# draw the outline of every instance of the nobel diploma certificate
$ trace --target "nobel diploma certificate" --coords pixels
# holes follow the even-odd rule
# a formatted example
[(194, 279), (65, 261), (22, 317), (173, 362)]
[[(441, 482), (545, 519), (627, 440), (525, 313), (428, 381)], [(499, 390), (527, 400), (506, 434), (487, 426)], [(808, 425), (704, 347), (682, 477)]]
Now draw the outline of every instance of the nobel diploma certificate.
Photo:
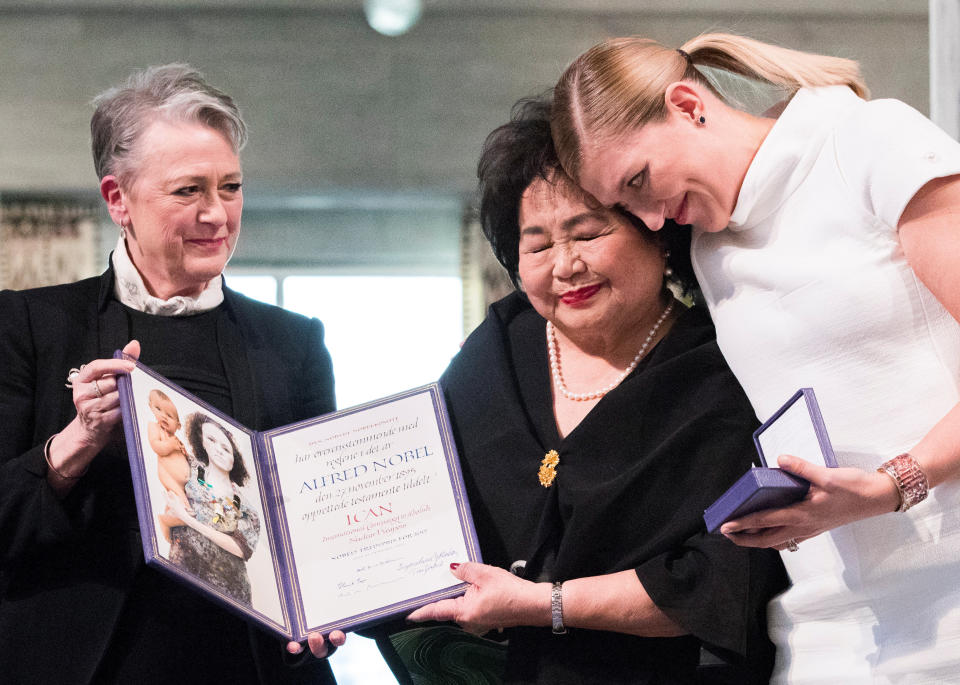
[(375, 617), (407, 611), (441, 596), (451, 586), (450, 563), (476, 556), (460, 525), (467, 515), (465, 498), (451, 487), (450, 465), (445, 455), (454, 451), (448, 433), (441, 433), (436, 393), (420, 390), (311, 422), (264, 433), (267, 457), (275, 462), (289, 536), (289, 547), (298, 578), (306, 625), (339, 627), (345, 618), (359, 614)]
[(424, 604), (463, 593), (466, 587), (449, 573), (449, 564), (481, 560), (442, 394), (436, 383), (359, 406), (263, 432), (249, 430), (140, 363), (129, 376), (119, 376), (123, 417), (146, 561), (231, 609), (289, 639), (300, 640), (313, 631), (349, 630), (407, 613)]

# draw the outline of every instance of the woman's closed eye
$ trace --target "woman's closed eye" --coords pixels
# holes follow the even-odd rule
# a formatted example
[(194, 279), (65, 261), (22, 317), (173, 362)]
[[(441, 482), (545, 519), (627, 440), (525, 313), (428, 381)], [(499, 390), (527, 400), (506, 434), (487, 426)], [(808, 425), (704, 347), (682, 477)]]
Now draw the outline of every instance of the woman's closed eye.
[(602, 237), (607, 234), (603, 233), (598, 233), (594, 234), (579, 235), (575, 237), (575, 240), (580, 242), (591, 241), (595, 240)]
[(628, 188), (638, 189), (642, 188), (646, 180), (647, 174), (647, 167), (640, 171), (630, 178), (626, 185)]
[(538, 229), (531, 229), (523, 232), (520, 237), (518, 248), (520, 253), (529, 254), (541, 253), (549, 249), (554, 244), (548, 233)]
[(542, 253), (551, 248), (553, 244), (545, 243), (541, 243), (539, 244), (522, 246), (522, 252), (529, 254), (535, 254)]
[(585, 222), (576, 228), (570, 236), (570, 239), (579, 242), (585, 242), (594, 241), (611, 234), (616, 230), (616, 226), (612, 224), (609, 220), (604, 219), (603, 221), (593, 221)]

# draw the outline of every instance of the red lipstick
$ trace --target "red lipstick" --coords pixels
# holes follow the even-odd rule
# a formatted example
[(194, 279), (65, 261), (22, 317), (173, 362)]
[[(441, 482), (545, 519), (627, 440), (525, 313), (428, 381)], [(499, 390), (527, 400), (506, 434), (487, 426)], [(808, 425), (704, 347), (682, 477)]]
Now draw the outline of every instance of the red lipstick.
[(563, 303), (569, 305), (578, 305), (588, 300), (600, 290), (601, 286), (598, 284), (580, 288), (563, 293), (560, 298)]

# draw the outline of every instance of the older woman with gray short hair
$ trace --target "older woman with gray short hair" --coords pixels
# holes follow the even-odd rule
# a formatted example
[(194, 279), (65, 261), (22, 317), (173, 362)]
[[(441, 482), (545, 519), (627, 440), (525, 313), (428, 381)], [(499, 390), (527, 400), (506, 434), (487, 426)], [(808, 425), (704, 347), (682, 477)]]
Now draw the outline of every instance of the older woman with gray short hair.
[(235, 102), (188, 65), (172, 64), (135, 72), (125, 83), (98, 96), (91, 124), (93, 155), (101, 194), (120, 235), (103, 275), (67, 285), (0, 293), (0, 552), (0, 657), (6, 683), (222, 682), (237, 683), (334, 682), (325, 657), (330, 643), (341, 644), (343, 633), (311, 637), (309, 651), (296, 644), (283, 645), (144, 564), (129, 466), (121, 437), (117, 375), (131, 371), (132, 361), (111, 358), (116, 348), (142, 360), (216, 408), (255, 429), (265, 429), (334, 410), (332, 369), (320, 322), (247, 299), (225, 286), (222, 273), (239, 237), (243, 199), (240, 154), (247, 132)]

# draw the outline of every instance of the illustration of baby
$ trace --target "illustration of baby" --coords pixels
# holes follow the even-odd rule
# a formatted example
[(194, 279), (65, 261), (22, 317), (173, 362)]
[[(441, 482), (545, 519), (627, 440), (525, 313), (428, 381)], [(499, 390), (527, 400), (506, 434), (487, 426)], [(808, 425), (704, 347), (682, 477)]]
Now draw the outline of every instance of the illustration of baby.
[[(158, 473), (159, 479), (164, 488), (172, 493), (182, 501), (187, 511), (193, 513), (185, 492), (184, 487), (190, 473), (190, 468), (185, 447), (176, 434), (181, 427), (179, 414), (171, 399), (163, 392), (154, 388), (148, 395), (148, 404), (157, 422), (147, 424), (148, 442), (158, 458)], [(161, 525), (165, 536), (169, 541), (169, 527)]]

